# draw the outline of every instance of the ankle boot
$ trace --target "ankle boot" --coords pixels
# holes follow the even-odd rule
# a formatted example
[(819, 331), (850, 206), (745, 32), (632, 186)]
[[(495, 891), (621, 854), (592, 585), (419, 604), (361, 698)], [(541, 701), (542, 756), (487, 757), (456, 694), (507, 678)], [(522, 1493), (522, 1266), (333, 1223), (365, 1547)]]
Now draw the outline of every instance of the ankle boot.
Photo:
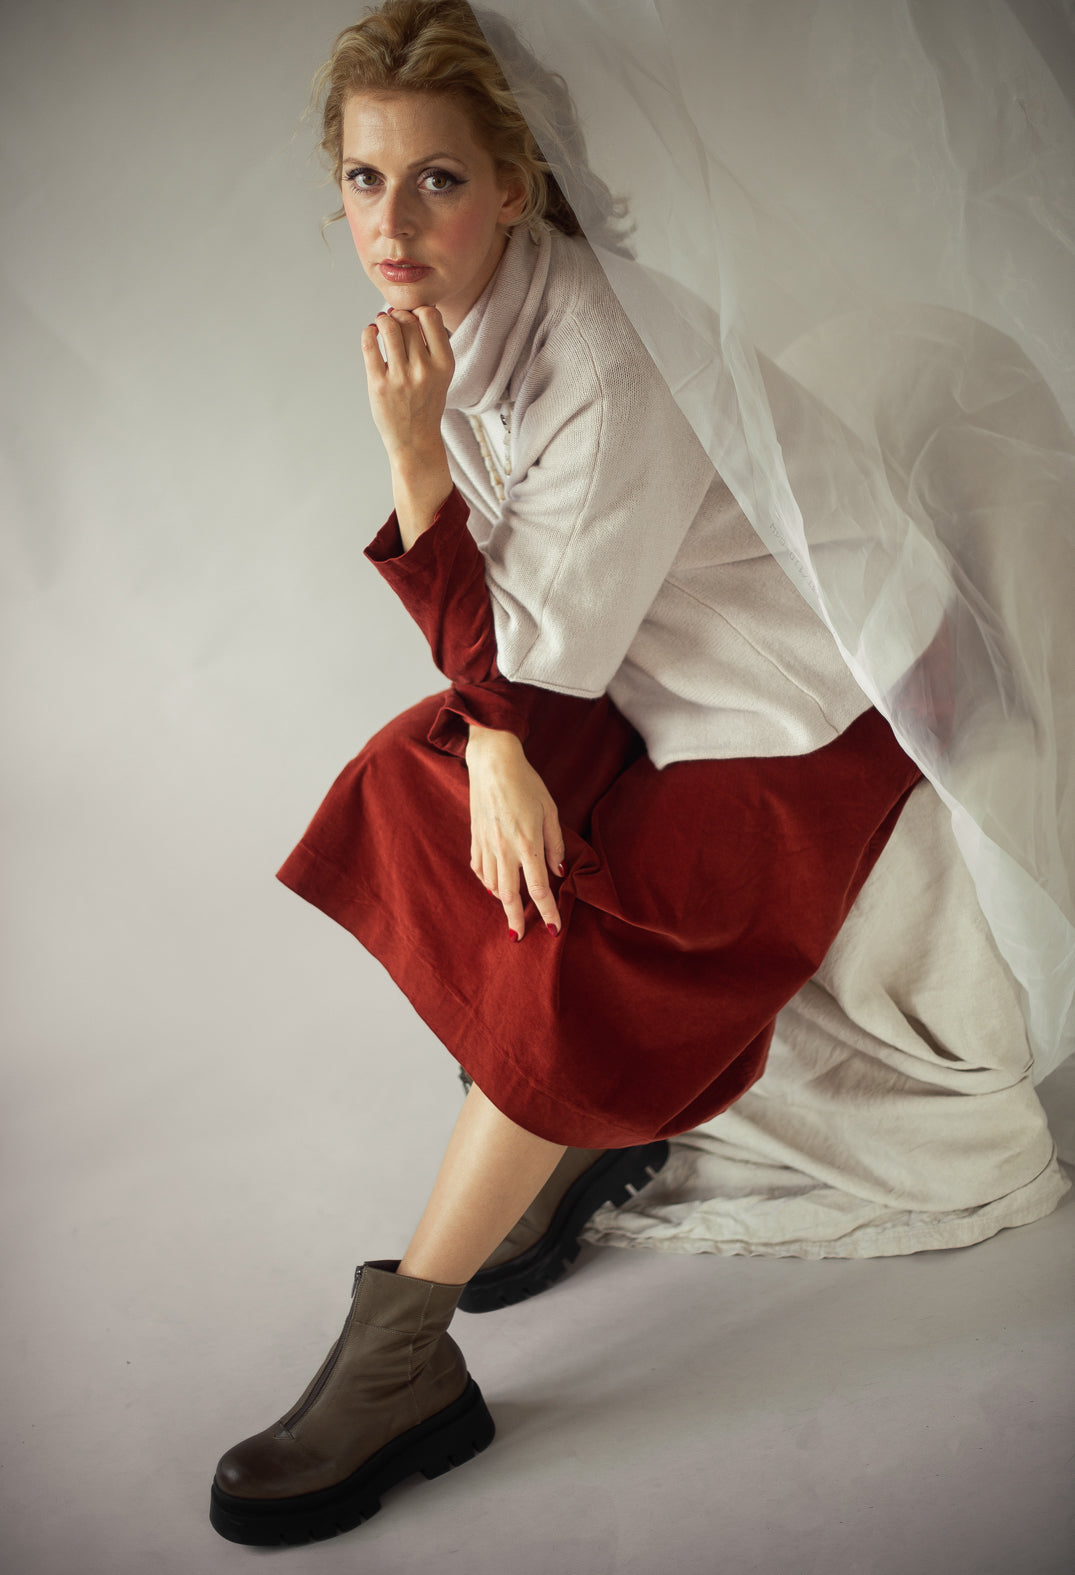
[(378, 1511), (382, 1492), (419, 1470), (428, 1479), (470, 1459), (492, 1441), (495, 1427), (457, 1345), (446, 1332), (463, 1288), (398, 1276), (395, 1262), (373, 1262), (356, 1270), (350, 1311), (338, 1340), (298, 1402), (276, 1424), (234, 1446), (220, 1460), (211, 1494), (210, 1523), (228, 1541), (266, 1546), (322, 1539), (352, 1528)]
[(463, 1290), (459, 1303), (463, 1310), (475, 1314), (516, 1303), (543, 1291), (560, 1279), (580, 1251), (579, 1237), (592, 1215), (605, 1203), (619, 1204), (637, 1191), (664, 1166), (669, 1154), (669, 1143), (660, 1141), (636, 1147), (612, 1150), (567, 1149), (554, 1172), (529, 1209)]

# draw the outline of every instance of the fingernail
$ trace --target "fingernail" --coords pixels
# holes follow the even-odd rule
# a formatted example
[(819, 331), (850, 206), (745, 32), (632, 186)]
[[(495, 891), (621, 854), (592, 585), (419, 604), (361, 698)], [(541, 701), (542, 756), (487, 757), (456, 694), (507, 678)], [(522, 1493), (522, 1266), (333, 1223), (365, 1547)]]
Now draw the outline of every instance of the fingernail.
[(560, 862), (558, 866), (558, 872), (561, 877), (566, 876), (566, 867), (564, 863)]
[(519, 937), (517, 933), (513, 929), (509, 929), (509, 938), (513, 941), (518, 941)]
[(550, 933), (554, 938), (558, 936), (560, 932), (558, 927), (550, 924), (547, 927)]

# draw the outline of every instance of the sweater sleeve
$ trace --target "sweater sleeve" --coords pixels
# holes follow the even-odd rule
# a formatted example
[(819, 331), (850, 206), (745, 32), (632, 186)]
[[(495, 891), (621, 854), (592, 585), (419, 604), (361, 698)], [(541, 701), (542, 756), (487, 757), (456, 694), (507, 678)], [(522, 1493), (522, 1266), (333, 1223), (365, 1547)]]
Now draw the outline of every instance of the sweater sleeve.
[(428, 735), (430, 744), (461, 757), (465, 753), (469, 723), (510, 732), (525, 741), (531, 712), (541, 693), (529, 686), (510, 682), (501, 676), (496, 662), (496, 644), (483, 558), (467, 526), (469, 509), (454, 487), (431, 526), (404, 552), (394, 512), (364, 553), (397, 595), (428, 640), (434, 662), (453, 686)]

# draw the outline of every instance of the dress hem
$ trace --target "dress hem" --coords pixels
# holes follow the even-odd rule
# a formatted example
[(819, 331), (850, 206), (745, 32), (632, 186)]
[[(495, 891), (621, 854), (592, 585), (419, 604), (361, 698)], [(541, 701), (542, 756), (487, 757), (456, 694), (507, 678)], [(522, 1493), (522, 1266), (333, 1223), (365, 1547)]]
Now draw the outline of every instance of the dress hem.
[[(550, 1142), (583, 1148), (626, 1148), (693, 1129), (694, 1121), (673, 1131), (674, 1121), (658, 1132), (595, 1121), (593, 1114), (572, 1106), (530, 1077), (500, 1044), (494, 1044), (484, 1023), (444, 976), (418, 936), (402, 929), (397, 920), (372, 894), (360, 888), (353, 877), (302, 840), (276, 873), (281, 883), (344, 928), (384, 967), (429, 1029), (498, 1109), (523, 1129)], [(510, 1078), (488, 1076), (494, 1065), (500, 1074), (509, 1067)], [(344, 879), (352, 889), (345, 897), (338, 888)]]

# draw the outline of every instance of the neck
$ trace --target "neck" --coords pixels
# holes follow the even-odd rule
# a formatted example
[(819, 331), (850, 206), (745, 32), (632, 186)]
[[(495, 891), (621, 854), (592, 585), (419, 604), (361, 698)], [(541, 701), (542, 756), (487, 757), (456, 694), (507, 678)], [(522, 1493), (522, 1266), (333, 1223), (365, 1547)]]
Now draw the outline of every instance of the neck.
[(487, 288), (502, 261), (510, 236), (510, 231), (498, 231), (497, 242), (492, 252), (490, 260), (471, 292), (469, 300), (446, 309), (442, 307), (441, 312), (446, 327), (450, 333), (456, 330)]

